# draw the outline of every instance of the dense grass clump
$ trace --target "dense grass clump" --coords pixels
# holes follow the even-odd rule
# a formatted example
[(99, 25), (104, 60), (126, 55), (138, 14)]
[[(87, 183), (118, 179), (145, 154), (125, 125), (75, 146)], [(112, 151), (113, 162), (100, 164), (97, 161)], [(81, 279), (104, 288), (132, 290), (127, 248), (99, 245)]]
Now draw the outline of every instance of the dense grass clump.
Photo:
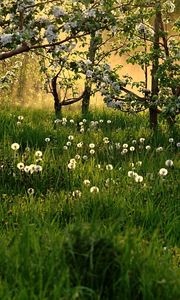
[(0, 259), (0, 299), (7, 300), (18, 299), (66, 299), (91, 299), (95, 300), (104, 299), (140, 300), (169, 299), (176, 300), (180, 299), (180, 273), (179, 269), (180, 259), (180, 208), (179, 203), (180, 139), (178, 122), (172, 130), (162, 122), (156, 132), (148, 130), (147, 115), (132, 116), (113, 111), (94, 111), (84, 118), (77, 114), (70, 114), (54, 120), (53, 114), (42, 111), (16, 110), (1, 110), (0, 115), (1, 130), (0, 135), (0, 231), (1, 236)]

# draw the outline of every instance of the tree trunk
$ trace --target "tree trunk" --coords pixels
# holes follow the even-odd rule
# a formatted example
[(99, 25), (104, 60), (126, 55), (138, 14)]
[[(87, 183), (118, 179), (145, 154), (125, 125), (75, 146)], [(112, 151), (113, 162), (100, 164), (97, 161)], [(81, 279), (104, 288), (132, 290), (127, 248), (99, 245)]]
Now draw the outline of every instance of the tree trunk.
[(61, 115), (62, 109), (62, 107), (59, 97), (57, 90), (57, 80), (59, 73), (52, 79), (51, 83), (52, 85), (52, 92), (54, 99), (54, 107), (56, 116), (58, 119)]
[[(91, 78), (89, 78), (86, 76), (85, 82), (84, 93), (82, 101), (82, 114), (87, 114), (89, 110), (89, 109), (91, 94), (92, 87)], [(96, 53), (98, 44), (99, 43), (95, 35), (95, 33), (92, 33), (90, 39), (91, 37), (89, 49), (88, 58), (92, 63), (92, 66), (94, 66), (95, 58)]]
[(91, 85), (86, 84), (83, 96), (82, 103), (82, 114), (87, 114), (89, 110), (90, 101), (91, 93)]
[(160, 48), (159, 44), (160, 36), (160, 28), (161, 12), (161, 8), (159, 0), (156, 4), (156, 13), (154, 23), (154, 33), (153, 52), (154, 56), (153, 58), (151, 74), (152, 78), (151, 89), (151, 107), (149, 108), (150, 122), (150, 128), (154, 129), (157, 127), (158, 123), (158, 109), (156, 103), (157, 97), (158, 99), (159, 89), (159, 84), (157, 76), (157, 72), (159, 67), (159, 62)]

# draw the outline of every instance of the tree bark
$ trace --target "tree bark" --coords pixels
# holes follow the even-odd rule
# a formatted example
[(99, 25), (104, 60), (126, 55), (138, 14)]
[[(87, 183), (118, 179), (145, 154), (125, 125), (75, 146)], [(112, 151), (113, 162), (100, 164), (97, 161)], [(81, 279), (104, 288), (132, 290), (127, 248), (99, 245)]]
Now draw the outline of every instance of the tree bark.
[(53, 78), (51, 82), (52, 86), (52, 92), (54, 99), (54, 106), (56, 117), (60, 117), (62, 111), (62, 107), (59, 97), (57, 90), (57, 80), (59, 73), (54, 77)]
[[(83, 95), (82, 104), (82, 114), (87, 114), (89, 110), (90, 101), (91, 95), (92, 85), (91, 78), (88, 78), (86, 75), (84, 91)], [(95, 59), (98, 43), (98, 41), (95, 35), (95, 33), (92, 33), (90, 39), (90, 43), (88, 57), (91, 62), (92, 62), (92, 66), (94, 65)]]
[(153, 60), (151, 74), (152, 79), (151, 84), (151, 107), (149, 108), (150, 124), (150, 128), (155, 129), (157, 129), (156, 128), (158, 124), (158, 110), (156, 102), (157, 97), (158, 99), (159, 89), (159, 85), (157, 76), (157, 72), (159, 67), (159, 56), (160, 48), (159, 44), (160, 36), (160, 30), (161, 10), (160, 3), (159, 0), (156, 4), (156, 13), (154, 23), (154, 33), (153, 52), (154, 55)]

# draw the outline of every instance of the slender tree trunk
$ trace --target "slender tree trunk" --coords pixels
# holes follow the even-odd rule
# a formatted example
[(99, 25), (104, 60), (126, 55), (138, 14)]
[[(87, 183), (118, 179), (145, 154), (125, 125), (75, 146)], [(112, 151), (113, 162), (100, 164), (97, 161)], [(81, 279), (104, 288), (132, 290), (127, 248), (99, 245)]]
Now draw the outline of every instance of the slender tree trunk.
[[(89, 78), (86, 76), (85, 82), (84, 93), (82, 101), (82, 114), (87, 114), (89, 110), (89, 109), (91, 94), (92, 87), (91, 78)], [(95, 57), (97, 49), (98, 43), (98, 42), (95, 36), (95, 33), (92, 33), (90, 39), (91, 37), (89, 50), (88, 57), (91, 62), (92, 62), (92, 66), (94, 65)]]
[(91, 87), (90, 83), (88, 86), (88, 83), (86, 83), (84, 92), (83, 96), (82, 105), (82, 114), (87, 114), (89, 110), (90, 101), (91, 93)]
[(52, 92), (54, 99), (54, 107), (56, 116), (58, 119), (61, 115), (62, 109), (62, 107), (59, 97), (57, 90), (57, 80), (59, 73), (52, 79), (51, 83), (52, 85)]
[(154, 37), (153, 50), (154, 56), (152, 66), (151, 74), (152, 78), (151, 91), (151, 106), (149, 110), (150, 118), (150, 128), (154, 129), (157, 127), (158, 123), (158, 111), (156, 101), (158, 97), (159, 91), (159, 85), (157, 76), (157, 72), (159, 67), (159, 56), (160, 48), (159, 44), (160, 36), (160, 30), (161, 10), (160, 3), (159, 0), (156, 4), (156, 14), (154, 22)]
[(27, 53), (25, 53), (22, 61), (22, 65), (20, 69), (18, 84), (17, 95), (18, 100), (22, 105), (25, 104), (25, 99), (26, 87), (26, 83), (27, 77), (26, 79), (27, 70), (27, 66), (29, 62), (29, 57)]

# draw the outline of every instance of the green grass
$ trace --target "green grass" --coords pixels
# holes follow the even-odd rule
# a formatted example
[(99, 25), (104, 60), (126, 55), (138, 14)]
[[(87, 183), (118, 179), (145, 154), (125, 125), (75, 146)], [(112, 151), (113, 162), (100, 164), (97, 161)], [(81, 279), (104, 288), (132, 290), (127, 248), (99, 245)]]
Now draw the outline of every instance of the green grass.
[[(179, 190), (180, 160), (180, 149), (176, 144), (180, 142), (179, 123), (171, 130), (161, 121), (159, 128), (154, 133), (148, 129), (148, 119), (147, 115), (131, 116), (110, 110), (90, 112), (84, 124), (84, 133), (80, 132), (81, 115), (67, 113), (67, 124), (55, 123), (53, 114), (45, 111), (2, 109), (0, 115), (0, 235), (0, 299), (7, 300), (41, 300), (102, 299), (161, 300), (180, 300), (180, 194)], [(16, 165), (22, 161), (26, 167), (32, 164), (42, 165), (42, 172), (27, 172), (19, 170)], [(136, 182), (134, 177), (127, 177), (131, 169), (143, 178), (143, 182)], [(75, 157), (77, 162), (74, 170), (68, 169), (68, 162)], [(161, 168), (166, 168), (169, 172), (163, 178), (158, 174)], [(36, 162), (35, 152), (42, 151), (42, 161)], [(74, 137), (68, 149), (64, 149), (70, 135)], [(12, 143), (18, 143), (21, 147), (16, 151), (11, 149)], [(89, 144), (95, 144), (95, 154), (90, 154)], [(128, 153), (122, 154), (123, 144), (128, 144)], [(98, 187), (99, 193), (90, 193), (91, 186)], [(173, 161), (173, 167), (166, 167), (165, 162), (169, 159)], [(19, 114), (24, 115), (24, 120), (17, 124)], [(103, 137), (108, 137), (110, 143), (104, 144)], [(93, 127), (91, 121), (98, 121), (104, 119)], [(106, 168), (109, 163), (114, 167), (111, 171)], [(90, 180), (90, 185), (83, 184), (85, 179)], [(79, 142), (83, 142), (82, 148), (76, 148)], [(27, 193), (30, 188), (34, 189), (34, 194)], [(162, 152), (157, 152), (157, 147), (163, 147)], [(145, 138), (144, 143), (140, 143), (139, 138)], [(135, 146), (135, 151), (129, 151), (131, 146)], [(45, 142), (46, 137), (50, 137), (50, 142)], [(151, 146), (150, 151), (146, 150), (147, 145)], [(70, 124), (70, 119), (74, 119), (74, 124)], [(173, 138), (173, 142), (169, 143), (169, 138)], [(87, 161), (83, 155), (88, 155)], [(107, 120), (112, 120), (108, 125)], [(136, 139), (136, 144), (131, 143)]]

